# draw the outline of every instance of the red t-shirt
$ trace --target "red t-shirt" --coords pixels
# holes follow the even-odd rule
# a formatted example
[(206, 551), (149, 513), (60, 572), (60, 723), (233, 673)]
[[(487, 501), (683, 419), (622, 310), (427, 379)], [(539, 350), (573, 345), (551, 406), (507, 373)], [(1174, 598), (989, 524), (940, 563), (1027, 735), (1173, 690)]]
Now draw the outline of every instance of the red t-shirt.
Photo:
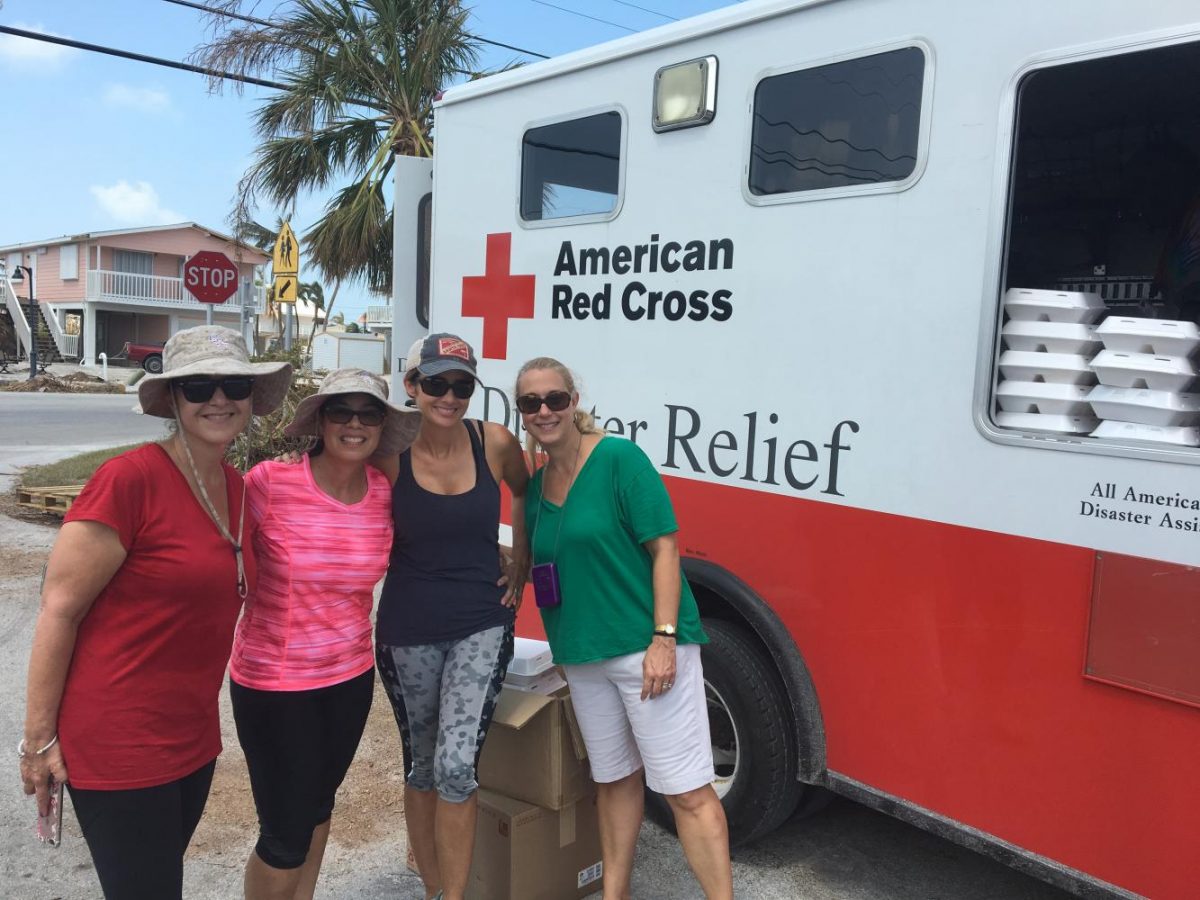
[[(97, 470), (66, 515), (66, 521), (95, 521), (115, 529), (128, 557), (102, 590), (80, 625), (60, 709), (58, 729), (71, 784), (79, 788), (109, 790), (151, 787), (179, 779), (212, 761), (221, 751), (218, 698), (242, 601), (238, 594), (235, 554), (162, 446), (149, 444), (109, 460)], [(243, 493), (241, 475), (225, 465), (228, 503), (235, 538)], [(253, 587), (252, 524), (248, 516), (243, 539), (246, 574)]]

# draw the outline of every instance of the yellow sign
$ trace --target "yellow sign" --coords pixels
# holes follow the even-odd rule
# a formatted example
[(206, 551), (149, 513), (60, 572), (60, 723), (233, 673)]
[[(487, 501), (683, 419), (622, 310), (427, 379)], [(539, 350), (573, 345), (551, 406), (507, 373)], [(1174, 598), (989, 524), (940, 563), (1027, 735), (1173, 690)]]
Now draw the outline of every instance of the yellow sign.
[(295, 274), (289, 275), (276, 275), (274, 282), (274, 299), (276, 303), (295, 303), (297, 299), (297, 278)]
[(279, 277), (287, 275), (296, 276), (299, 270), (299, 245), (289, 223), (284, 222), (275, 244), (273, 256), (273, 273), (278, 284)]

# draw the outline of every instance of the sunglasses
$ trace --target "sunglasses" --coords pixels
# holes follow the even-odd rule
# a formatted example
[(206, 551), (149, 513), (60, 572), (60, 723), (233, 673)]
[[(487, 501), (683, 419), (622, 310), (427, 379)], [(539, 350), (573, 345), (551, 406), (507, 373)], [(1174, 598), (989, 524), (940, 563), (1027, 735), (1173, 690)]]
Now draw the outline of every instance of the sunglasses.
[(198, 404), (210, 401), (219, 387), (225, 397), (233, 402), (247, 399), (251, 395), (255, 379), (250, 376), (234, 376), (220, 379), (207, 378), (179, 379), (174, 382), (179, 388), (183, 396), (189, 403)]
[(517, 396), (515, 403), (517, 409), (524, 414), (535, 414), (539, 412), (543, 403), (550, 411), (557, 412), (566, 409), (572, 401), (571, 393), (564, 391), (552, 391), (543, 397), (535, 394), (528, 394)]
[(340, 425), (346, 425), (356, 416), (363, 427), (376, 427), (382, 424), (386, 414), (384, 409), (374, 405), (359, 409), (342, 404), (330, 404), (322, 407), (321, 413), (327, 421)]
[(457, 399), (468, 399), (473, 395), (476, 385), (475, 378), (453, 381), (437, 376), (420, 378), (418, 383), (425, 394), (432, 397), (442, 397), (450, 390)]

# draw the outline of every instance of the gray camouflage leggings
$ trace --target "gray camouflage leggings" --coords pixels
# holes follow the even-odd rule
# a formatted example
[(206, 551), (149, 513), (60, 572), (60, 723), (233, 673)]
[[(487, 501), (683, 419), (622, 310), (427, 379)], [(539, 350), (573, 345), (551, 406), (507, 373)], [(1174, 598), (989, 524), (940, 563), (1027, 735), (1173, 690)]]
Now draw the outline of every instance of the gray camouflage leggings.
[(466, 802), (478, 787), (476, 775), (478, 760), (493, 713), (497, 696), (513, 654), (513, 625), (492, 627), (457, 641), (408, 646), (376, 645), (376, 660), (382, 681), (391, 702), (402, 740), (407, 786), (417, 790), (436, 790), (442, 799), (456, 803)]

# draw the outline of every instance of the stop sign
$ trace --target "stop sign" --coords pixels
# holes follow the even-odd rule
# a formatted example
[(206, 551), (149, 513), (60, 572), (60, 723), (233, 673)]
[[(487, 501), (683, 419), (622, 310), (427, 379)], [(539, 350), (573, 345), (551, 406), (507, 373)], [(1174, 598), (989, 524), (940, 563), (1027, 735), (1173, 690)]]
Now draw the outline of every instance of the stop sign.
[(239, 276), (237, 267), (222, 253), (214, 251), (201, 251), (186, 261), (183, 267), (183, 278), (186, 289), (196, 300), (203, 303), (218, 304), (225, 302), (237, 291)]

